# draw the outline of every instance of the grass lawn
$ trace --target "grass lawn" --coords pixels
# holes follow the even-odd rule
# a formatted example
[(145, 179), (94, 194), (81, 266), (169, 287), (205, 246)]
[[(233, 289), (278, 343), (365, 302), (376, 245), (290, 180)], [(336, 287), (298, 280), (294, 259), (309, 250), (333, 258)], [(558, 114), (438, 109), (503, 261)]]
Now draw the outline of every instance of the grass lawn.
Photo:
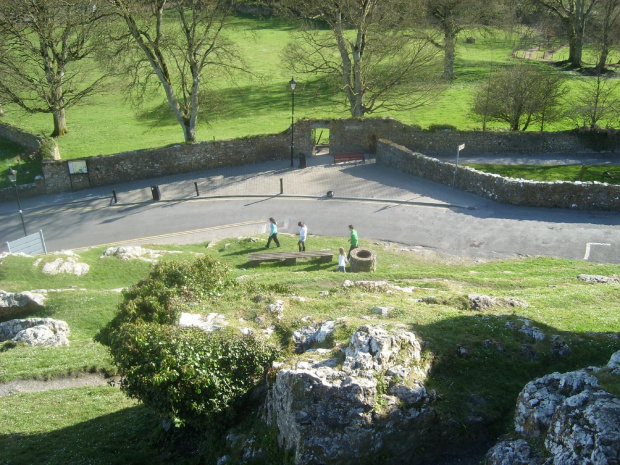
[(486, 164), (467, 164), (467, 166), (486, 172), (497, 174), (507, 178), (524, 179), (536, 181), (546, 181), (550, 182), (559, 181), (570, 181), (599, 182), (613, 184), (620, 184), (620, 165), (597, 165), (585, 166), (584, 170), (581, 165), (508, 165)]
[[(230, 327), (252, 327), (258, 334), (264, 325), (277, 325), (273, 339), (290, 348), (292, 331), (306, 324), (301, 319), (308, 316), (315, 321), (339, 318), (333, 338), (322, 345), (337, 352), (361, 324), (404, 325), (425, 341), (425, 358), (433, 362), (433, 370), (425, 385), (441, 393), (440, 411), (460, 418), (469, 413), (467, 399), (473, 392), (485, 398), (485, 416), (495, 420), (498, 435), (510, 421), (517, 394), (529, 380), (555, 371), (564, 372), (588, 366), (606, 364), (611, 354), (620, 349), (620, 340), (611, 335), (620, 331), (618, 284), (596, 285), (577, 280), (577, 274), (619, 275), (620, 266), (538, 257), (486, 262), (436, 255), (432, 253), (362, 240), (360, 245), (378, 252), (378, 270), (374, 273), (334, 273), (335, 263), (301, 262), (294, 266), (269, 263), (248, 269), (247, 253), (258, 250), (265, 237), (256, 242), (246, 239), (223, 240), (207, 249), (206, 244), (154, 246), (150, 248), (181, 253), (165, 254), (163, 260), (193, 260), (197, 253), (207, 253), (229, 265), (232, 276), (254, 285), (236, 289), (196, 307), (197, 312), (207, 313), (214, 310), (225, 315)], [(5, 463), (132, 463), (157, 462), (156, 446), (151, 442), (160, 422), (112, 387), (88, 387), (0, 397), (0, 445)], [(105, 349), (93, 340), (95, 333), (111, 319), (122, 297), (117, 288), (129, 286), (148, 275), (149, 263), (100, 257), (103, 248), (80, 253), (80, 261), (90, 264), (90, 272), (83, 277), (43, 275), (34, 258), (6, 256), (0, 268), (3, 290), (14, 291), (51, 288), (46, 308), (27, 317), (43, 316), (66, 320), (71, 328), (70, 347), (57, 349), (20, 347), (0, 352), (0, 380), (59, 377), (68, 373), (91, 371), (115, 372)], [(498, 306), (482, 312), (471, 310), (467, 303), (469, 293), (524, 299), (529, 305), (523, 308)], [(341, 286), (344, 280), (387, 280), (392, 284), (416, 288), (412, 293), (371, 292)], [(519, 324), (520, 318), (528, 318), (548, 335), (544, 341), (533, 341), (507, 327), (507, 323)], [(343, 239), (310, 236), (308, 248), (337, 250)], [(568, 357), (554, 355), (551, 335), (559, 335), (572, 349)], [(266, 307), (277, 300), (285, 301), (284, 320), (277, 322)], [(280, 292), (267, 294), (261, 302), (254, 298), (264, 284), (281, 283)], [(297, 237), (282, 234), (282, 248), (294, 250)], [(374, 306), (395, 307), (385, 319), (373, 313)], [(462, 358), (456, 355), (456, 346), (466, 346), (470, 357)], [(619, 391), (617, 380), (603, 379), (609, 389)], [(304, 302), (292, 296), (306, 297)]]

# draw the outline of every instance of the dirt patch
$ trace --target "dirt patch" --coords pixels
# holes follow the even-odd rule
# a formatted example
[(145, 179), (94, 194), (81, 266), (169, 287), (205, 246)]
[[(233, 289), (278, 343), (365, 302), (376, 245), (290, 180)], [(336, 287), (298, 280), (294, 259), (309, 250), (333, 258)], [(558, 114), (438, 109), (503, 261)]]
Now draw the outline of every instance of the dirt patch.
[(37, 380), (33, 379), (27, 380), (16, 380), (6, 383), (0, 383), (0, 397), (13, 394), (46, 391), (56, 389), (62, 389), (75, 387), (98, 386), (102, 386), (112, 384), (116, 384), (117, 379), (113, 378), (105, 378), (102, 374), (92, 373), (83, 373), (78, 375), (52, 379), (48, 380)]

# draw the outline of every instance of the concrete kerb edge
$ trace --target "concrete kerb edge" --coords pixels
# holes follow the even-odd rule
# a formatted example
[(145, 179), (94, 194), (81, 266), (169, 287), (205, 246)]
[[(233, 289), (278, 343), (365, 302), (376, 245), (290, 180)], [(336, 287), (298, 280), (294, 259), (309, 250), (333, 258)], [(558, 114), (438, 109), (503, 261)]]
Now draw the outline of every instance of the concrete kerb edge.
[(138, 202), (127, 202), (111, 204), (111, 206), (139, 205), (144, 204), (151, 204), (159, 202), (165, 202), (170, 203), (174, 202), (200, 200), (234, 199), (249, 198), (257, 198), (274, 199), (281, 198), (306, 199), (344, 201), (354, 201), (396, 204), (426, 206), (441, 208), (467, 209), (471, 210), (476, 208), (472, 206), (443, 203), (379, 198), (355, 197), (338, 197), (340, 196), (329, 197), (325, 195), (284, 194), (227, 194), (229, 195), (198, 196), (144, 201)]

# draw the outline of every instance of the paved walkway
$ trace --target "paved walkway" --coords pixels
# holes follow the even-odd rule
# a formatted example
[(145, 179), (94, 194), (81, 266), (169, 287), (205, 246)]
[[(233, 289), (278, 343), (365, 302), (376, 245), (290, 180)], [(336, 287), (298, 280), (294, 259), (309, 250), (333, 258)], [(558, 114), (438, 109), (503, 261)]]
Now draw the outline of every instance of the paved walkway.
[[(158, 185), (162, 201), (188, 199), (197, 197), (270, 196), (281, 195), (323, 197), (331, 190), (337, 198), (377, 199), (416, 203), (427, 203), (463, 206), (464, 198), (476, 203), (475, 196), (420, 178), (413, 177), (393, 169), (377, 165), (372, 159), (364, 163), (352, 162), (335, 165), (330, 155), (318, 155), (307, 159), (307, 168), (290, 168), (290, 162), (285, 160), (172, 175), (65, 193), (41, 196), (22, 200), (23, 211), (68, 203), (105, 199), (111, 199), (113, 189), (119, 204), (139, 203), (153, 201), (151, 186)], [(0, 214), (16, 210), (13, 202), (2, 202), (0, 206)]]
[[(158, 185), (162, 201), (186, 199), (198, 197), (269, 196), (279, 195), (323, 197), (331, 190), (337, 198), (388, 200), (400, 202), (462, 206), (472, 206), (484, 200), (479, 197), (439, 184), (378, 165), (371, 159), (365, 163), (353, 162), (334, 165), (332, 156), (325, 154), (307, 158), (307, 168), (303, 169), (292, 168), (288, 160), (283, 160), (172, 175), (65, 193), (41, 196), (22, 200), (22, 208), (26, 211), (50, 205), (105, 199), (111, 199), (113, 189), (119, 204), (141, 203), (153, 200), (151, 186)], [(511, 156), (483, 155), (469, 156), (463, 151), (458, 163), (529, 164), (620, 164), (620, 155), (610, 154), (544, 154), (528, 156), (519, 155)], [(15, 208), (14, 202), (1, 202), (0, 214), (14, 212)], [(456, 157), (438, 157), (444, 161), (454, 162)]]

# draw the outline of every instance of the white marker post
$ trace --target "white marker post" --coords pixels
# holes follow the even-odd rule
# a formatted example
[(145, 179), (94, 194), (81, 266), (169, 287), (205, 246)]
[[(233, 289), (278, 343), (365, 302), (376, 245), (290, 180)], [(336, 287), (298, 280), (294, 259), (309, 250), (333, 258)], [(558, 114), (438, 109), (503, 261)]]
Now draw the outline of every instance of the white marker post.
[(465, 148), (465, 144), (462, 144), (458, 146), (456, 160), (455, 168), (454, 172), (453, 183), (453, 187), (455, 187), (459, 159), (460, 151), (464, 149)]

